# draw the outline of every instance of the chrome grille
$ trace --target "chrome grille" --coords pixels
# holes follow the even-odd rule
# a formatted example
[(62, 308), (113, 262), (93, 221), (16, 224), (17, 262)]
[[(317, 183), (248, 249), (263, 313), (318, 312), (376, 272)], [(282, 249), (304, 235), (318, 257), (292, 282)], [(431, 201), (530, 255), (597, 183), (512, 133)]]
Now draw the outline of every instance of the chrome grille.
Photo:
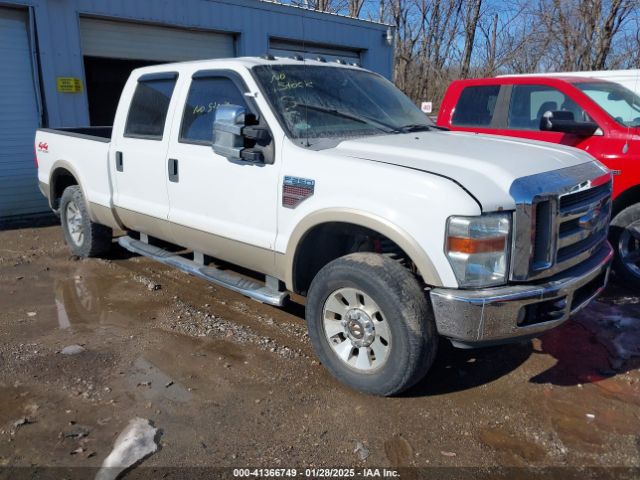
[(592, 254), (595, 248), (599, 246), (607, 237), (608, 227), (611, 211), (611, 182), (574, 193), (565, 194), (559, 197), (559, 206), (557, 220), (557, 229), (558, 233), (557, 248), (555, 264), (561, 270), (580, 262)]
[(514, 218), (514, 240), (512, 246), (512, 260), (511, 281), (530, 281), (548, 277), (579, 264), (594, 254), (606, 240), (611, 211), (611, 176), (594, 163), (519, 179), (512, 185), (512, 194), (516, 200), (516, 210)]

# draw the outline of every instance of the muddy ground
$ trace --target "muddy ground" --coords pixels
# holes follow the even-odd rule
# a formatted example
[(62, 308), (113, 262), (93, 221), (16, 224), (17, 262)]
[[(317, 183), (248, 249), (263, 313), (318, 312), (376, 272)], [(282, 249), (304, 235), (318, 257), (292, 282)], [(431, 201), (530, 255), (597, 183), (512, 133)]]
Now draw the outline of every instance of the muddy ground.
[[(442, 343), (436, 364), (423, 382), (399, 398), (377, 398), (359, 394), (333, 380), (315, 359), (305, 330), (303, 299), (296, 298), (285, 310), (266, 306), (144, 258), (132, 256), (115, 246), (110, 258), (81, 260), (71, 257), (58, 226), (0, 230), (0, 467), (98, 467), (109, 453), (119, 432), (135, 417), (148, 418), (157, 429), (158, 451), (129, 473), (156, 467), (524, 467), (564, 467), (550, 470), (544, 478), (566, 478), (578, 467), (640, 467), (640, 298), (637, 294), (612, 285), (605, 296), (566, 324), (534, 341), (480, 350), (456, 350)], [(635, 478), (636, 471), (608, 468), (598, 471), (598, 478)], [(61, 352), (70, 345), (79, 345), (85, 350), (72, 356)], [(524, 470), (514, 470), (512, 478), (523, 478)], [(448, 474), (455, 470), (430, 470)]]

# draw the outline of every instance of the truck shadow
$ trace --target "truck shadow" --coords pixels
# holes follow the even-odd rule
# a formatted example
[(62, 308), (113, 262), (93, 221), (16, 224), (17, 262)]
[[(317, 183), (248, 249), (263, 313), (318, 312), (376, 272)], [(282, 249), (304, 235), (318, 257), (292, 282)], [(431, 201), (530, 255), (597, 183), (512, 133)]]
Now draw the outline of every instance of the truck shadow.
[(589, 383), (613, 376), (617, 373), (612, 369), (606, 348), (598, 341), (597, 337), (582, 325), (578, 320), (571, 319), (556, 329), (549, 332), (541, 337), (539, 349), (534, 349), (535, 354), (550, 355), (556, 360), (555, 364), (546, 370), (532, 377), (529, 382), (539, 384), (550, 384), (560, 386), (574, 386), (580, 384)]
[(514, 371), (530, 357), (533, 351), (533, 347), (531, 341), (477, 349), (462, 349), (454, 348), (447, 340), (441, 340), (437, 357), (427, 376), (419, 383), (401, 396), (408, 397), (433, 396), (468, 390), (494, 381)]
[(550, 355), (556, 359), (556, 364), (530, 379), (532, 383), (542, 384), (547, 383), (560, 386), (569, 386), (596, 382), (640, 367), (640, 299), (637, 292), (615, 283), (610, 285), (601, 297), (563, 325), (540, 337), (540, 346), (534, 353)]
[[(640, 299), (637, 293), (613, 283), (601, 298), (560, 326), (541, 336), (536, 340), (482, 349), (464, 350), (454, 348), (446, 341), (441, 341), (437, 358), (428, 375), (418, 384), (403, 395), (410, 397), (439, 395), (467, 390), (489, 383), (506, 375), (518, 368), (533, 356), (549, 356), (556, 361), (552, 366), (530, 378), (530, 383), (570, 386), (597, 382), (640, 367)], [(541, 363), (531, 358), (533, 370)], [(544, 366), (550, 364), (546, 359)]]

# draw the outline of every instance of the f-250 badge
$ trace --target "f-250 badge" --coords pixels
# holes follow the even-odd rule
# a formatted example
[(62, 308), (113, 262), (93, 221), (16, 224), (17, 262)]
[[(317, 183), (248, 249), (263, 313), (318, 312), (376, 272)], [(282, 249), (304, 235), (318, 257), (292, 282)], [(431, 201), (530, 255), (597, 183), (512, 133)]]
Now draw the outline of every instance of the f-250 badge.
[(296, 208), (300, 203), (314, 194), (315, 182), (314, 180), (290, 176), (285, 176), (283, 183), (282, 205), (286, 208)]

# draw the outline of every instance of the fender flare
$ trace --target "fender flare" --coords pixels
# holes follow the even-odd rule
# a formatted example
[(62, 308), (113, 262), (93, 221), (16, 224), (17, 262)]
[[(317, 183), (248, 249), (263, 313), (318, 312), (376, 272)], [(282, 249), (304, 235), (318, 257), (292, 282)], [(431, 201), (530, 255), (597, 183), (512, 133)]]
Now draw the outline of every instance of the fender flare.
[(53, 209), (54, 195), (54, 184), (53, 180), (57, 170), (62, 169), (67, 170), (75, 179), (82, 192), (85, 199), (87, 198), (83, 188), (82, 183), (80, 177), (75, 169), (69, 162), (65, 160), (60, 159), (55, 161), (52, 165), (50, 170), (49, 181), (48, 190), (49, 188), (48, 197), (49, 203), (51, 208)]
[(285, 255), (285, 282), (288, 289), (293, 290), (293, 273), (297, 250), (307, 233), (317, 226), (326, 223), (348, 223), (368, 228), (385, 236), (397, 244), (410, 258), (415, 264), (425, 283), (432, 286), (442, 286), (442, 281), (432, 261), (422, 247), (405, 231), (388, 220), (366, 211), (347, 208), (328, 208), (313, 212), (302, 219), (295, 227), (289, 239)]

